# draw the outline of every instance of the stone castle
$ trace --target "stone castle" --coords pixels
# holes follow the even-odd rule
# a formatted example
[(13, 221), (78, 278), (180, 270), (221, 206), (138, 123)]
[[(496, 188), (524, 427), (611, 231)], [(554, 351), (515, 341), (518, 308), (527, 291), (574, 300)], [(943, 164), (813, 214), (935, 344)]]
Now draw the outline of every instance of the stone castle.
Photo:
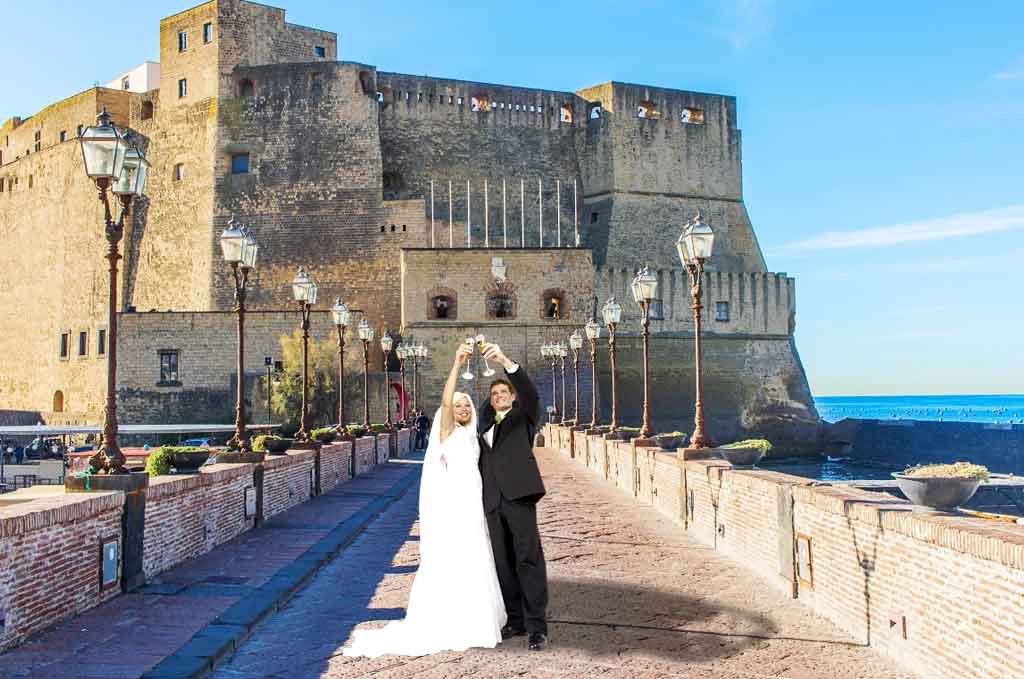
[[(0, 268), (0, 302), (6, 331), (0, 337), (0, 414), (11, 423), (100, 421), (105, 387), (107, 285), (101, 206), (84, 172), (77, 137), (103, 107), (142, 137), (152, 168), (145, 198), (134, 207), (122, 246), (118, 357), (119, 416), (122, 422), (230, 420), (235, 368), (232, 289), (217, 241), (230, 216), (253, 229), (261, 247), (247, 322), (246, 380), (256, 384), (267, 356), (280, 356), (280, 339), (298, 324), (289, 284), (301, 265), (321, 286), (312, 332), (321, 341), (334, 337), (327, 309), (338, 295), (375, 325), (424, 342), (433, 352), (421, 372), (421, 404), (433, 409), (456, 342), (480, 332), (497, 341), (528, 367), (549, 399), (551, 374), (538, 349), (544, 341), (563, 340), (613, 294), (626, 312), (619, 330), (620, 422), (633, 425), (640, 417), (639, 312), (628, 291), (632, 273), (645, 263), (658, 272), (661, 293), (652, 323), (653, 423), (660, 430), (693, 428), (693, 330), (687, 277), (675, 254), (674, 240), (699, 209), (717, 237), (705, 284), (705, 405), (710, 433), (721, 442), (758, 433), (801, 449), (813, 448), (820, 424), (794, 342), (795, 286), (792, 277), (768, 271), (743, 201), (741, 140), (734, 97), (613, 82), (570, 93), (384, 72), (373, 66), (339, 59), (337, 34), (287, 23), (284, 10), (241, 0), (213, 0), (160, 21), (160, 59), (23, 118), (10, 118), (0, 130), (0, 224), (9, 264)], [(589, 420), (589, 351), (580, 368), (584, 418)], [(597, 371), (604, 397), (609, 394), (606, 344), (602, 340)], [(362, 357), (352, 334), (348, 374), (359, 377)], [(383, 381), (377, 377), (372, 406), (383, 400)], [(381, 371), (380, 352), (375, 350), (371, 370)]]

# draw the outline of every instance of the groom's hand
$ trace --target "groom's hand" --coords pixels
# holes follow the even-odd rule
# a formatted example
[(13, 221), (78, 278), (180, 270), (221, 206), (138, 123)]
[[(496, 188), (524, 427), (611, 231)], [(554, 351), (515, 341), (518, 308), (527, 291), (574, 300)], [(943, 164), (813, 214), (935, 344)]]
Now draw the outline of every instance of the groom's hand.
[(483, 356), (488, 359), (496, 361), (500, 364), (507, 370), (516, 365), (515, 361), (508, 358), (502, 351), (499, 346), (493, 343), (486, 343), (483, 349)]

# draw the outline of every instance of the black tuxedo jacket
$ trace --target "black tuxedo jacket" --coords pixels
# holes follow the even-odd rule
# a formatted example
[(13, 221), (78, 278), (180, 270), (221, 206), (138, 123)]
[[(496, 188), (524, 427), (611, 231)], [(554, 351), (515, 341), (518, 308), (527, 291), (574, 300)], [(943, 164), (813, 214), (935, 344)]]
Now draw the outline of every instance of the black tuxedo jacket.
[(498, 507), (501, 494), (508, 500), (528, 499), (539, 500), (546, 492), (533, 452), (534, 435), (538, 419), (539, 401), (537, 390), (521, 365), (514, 373), (506, 373), (508, 380), (515, 386), (516, 398), (512, 407), (500, 424), (496, 425), (492, 446), (487, 444), (483, 434), (495, 424), (495, 411), (488, 398), (481, 403), (479, 408), (480, 470), (483, 488), (483, 503), (485, 511), (492, 511)]

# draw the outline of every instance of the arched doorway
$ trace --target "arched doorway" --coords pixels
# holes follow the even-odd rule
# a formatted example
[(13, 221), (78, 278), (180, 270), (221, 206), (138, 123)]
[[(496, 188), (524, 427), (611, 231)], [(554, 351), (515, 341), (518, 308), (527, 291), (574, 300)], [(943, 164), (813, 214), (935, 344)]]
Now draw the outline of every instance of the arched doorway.
[(64, 394), (60, 389), (54, 392), (52, 403), (52, 411), (57, 413), (64, 412)]

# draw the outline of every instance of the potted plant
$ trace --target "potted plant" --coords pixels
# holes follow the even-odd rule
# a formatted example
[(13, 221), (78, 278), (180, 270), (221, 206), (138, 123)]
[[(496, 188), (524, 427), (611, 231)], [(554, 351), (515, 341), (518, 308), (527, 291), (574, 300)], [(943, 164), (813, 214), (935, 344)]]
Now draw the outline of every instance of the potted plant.
[(367, 433), (367, 428), (361, 424), (350, 424), (346, 427), (350, 435), (356, 438), (364, 437)]
[[(639, 436), (640, 428), (638, 427), (618, 426), (614, 432), (614, 436), (617, 440), (628, 441)], [(612, 434), (608, 434), (608, 438), (612, 438)]]
[(188, 472), (195, 471), (207, 461), (212, 453), (209, 448), (193, 447), (160, 446), (147, 457), (146, 470), (151, 476), (157, 476), (170, 474), (172, 469), (181, 472)]
[(311, 436), (314, 440), (322, 444), (328, 444), (334, 441), (337, 436), (337, 433), (334, 427), (324, 427), (326, 428), (315, 429), (312, 431)]
[(294, 443), (293, 439), (280, 437), (275, 435), (263, 435), (254, 437), (252, 446), (253, 452), (262, 452), (270, 454), (284, 454)]
[(767, 439), (748, 439), (717, 447), (719, 454), (734, 466), (754, 466), (772, 449), (772, 445)]
[(985, 466), (964, 462), (957, 462), (952, 464), (936, 464), (920, 465), (892, 474), (901, 492), (913, 503), (934, 509), (950, 511), (966, 503), (975, 493), (980, 484), (989, 479), (989, 471)]
[(679, 431), (671, 431), (673, 432), (659, 433), (654, 437), (660, 448), (667, 450), (676, 450), (679, 446), (683, 444), (687, 434)]

